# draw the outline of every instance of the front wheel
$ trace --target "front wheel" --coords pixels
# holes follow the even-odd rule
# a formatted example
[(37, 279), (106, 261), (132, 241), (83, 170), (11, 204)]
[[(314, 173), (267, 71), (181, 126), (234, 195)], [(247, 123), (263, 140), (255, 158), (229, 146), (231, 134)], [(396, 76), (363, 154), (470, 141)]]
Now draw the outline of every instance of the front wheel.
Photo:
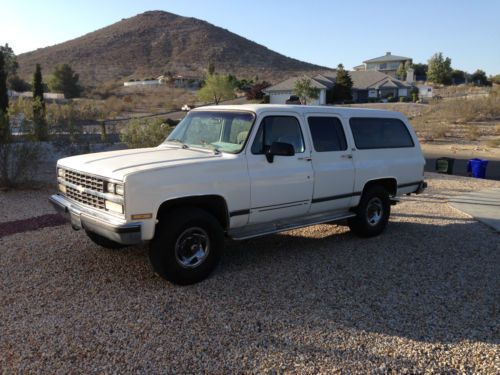
[(218, 221), (206, 211), (192, 207), (188, 207), (174, 210), (162, 216), (157, 226), (155, 236), (150, 245), (149, 257), (155, 271), (162, 277), (175, 284), (184, 285), (194, 284), (208, 277), (216, 266), (222, 254), (224, 243), (223, 231)]
[(352, 232), (361, 237), (372, 237), (378, 235), (383, 232), (388, 222), (390, 214), (390, 204), (389, 195), (385, 188), (378, 185), (376, 185), (369, 188), (364, 192), (359, 204), (355, 211), (357, 216), (348, 220), (349, 227)]

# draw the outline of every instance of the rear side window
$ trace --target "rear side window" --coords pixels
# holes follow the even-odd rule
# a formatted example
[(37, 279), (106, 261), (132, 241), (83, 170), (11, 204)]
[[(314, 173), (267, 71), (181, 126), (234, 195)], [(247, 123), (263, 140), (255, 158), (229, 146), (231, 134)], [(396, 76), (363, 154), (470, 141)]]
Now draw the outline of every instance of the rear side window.
[(350, 118), (350, 125), (356, 146), (359, 149), (401, 148), (414, 146), (413, 140), (405, 124), (400, 119), (386, 118)]
[(338, 118), (334, 117), (309, 117), (308, 122), (312, 138), (315, 151), (319, 152), (342, 151), (347, 149), (347, 144), (342, 124)]

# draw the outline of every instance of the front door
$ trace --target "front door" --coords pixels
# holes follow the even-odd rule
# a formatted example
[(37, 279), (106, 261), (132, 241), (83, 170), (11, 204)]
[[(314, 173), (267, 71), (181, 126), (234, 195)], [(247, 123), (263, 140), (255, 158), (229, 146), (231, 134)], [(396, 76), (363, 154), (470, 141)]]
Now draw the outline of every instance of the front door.
[[(310, 151), (308, 139), (304, 137), (304, 133), (299, 117), (288, 113), (267, 115), (261, 119), (256, 135), (250, 148), (247, 152), (247, 156), (251, 187), (251, 198), (250, 223), (259, 223), (270, 222), (280, 219), (303, 215), (308, 212), (313, 192), (313, 171), (310, 156)], [(292, 156), (275, 156), (272, 162), (267, 161), (265, 153), (274, 141), (292, 144), (296, 154)]]

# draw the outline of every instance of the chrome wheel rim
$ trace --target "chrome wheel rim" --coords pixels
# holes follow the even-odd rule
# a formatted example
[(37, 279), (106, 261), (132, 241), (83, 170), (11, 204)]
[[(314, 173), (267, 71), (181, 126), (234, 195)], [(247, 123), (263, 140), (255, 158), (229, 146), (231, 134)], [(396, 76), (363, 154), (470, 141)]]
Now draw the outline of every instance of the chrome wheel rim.
[(206, 231), (199, 227), (191, 227), (182, 232), (177, 239), (175, 246), (175, 257), (178, 264), (184, 268), (196, 268), (205, 261), (210, 251), (210, 239)]
[(366, 212), (366, 218), (369, 225), (374, 226), (375, 226), (381, 221), (383, 213), (383, 206), (382, 201), (379, 197), (374, 197), (368, 202)]

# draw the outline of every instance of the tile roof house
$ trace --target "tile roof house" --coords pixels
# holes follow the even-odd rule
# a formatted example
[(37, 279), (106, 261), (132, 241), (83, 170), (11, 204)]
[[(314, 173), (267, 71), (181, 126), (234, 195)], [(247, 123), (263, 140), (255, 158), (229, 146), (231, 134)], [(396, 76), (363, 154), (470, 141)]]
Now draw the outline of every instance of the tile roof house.
[(325, 80), (323, 82), (319, 79), (314, 78), (304, 75), (302, 76), (292, 77), (285, 80), (275, 85), (269, 87), (262, 91), (270, 95), (270, 104), (285, 104), (286, 100), (288, 100), (293, 93), (294, 88), (295, 84), (298, 80), (306, 78), (310, 80), (312, 86), (318, 88), (320, 92), (319, 98), (310, 100), (307, 104), (310, 105), (326, 105), (326, 91), (333, 87), (333, 82)]
[(363, 64), (352, 68), (356, 71), (379, 71), (389, 75), (396, 78), (396, 72), (400, 65), (408, 61), (411, 62), (412, 58), (402, 56), (392, 55), (391, 52), (386, 52), (385, 56), (382, 56), (367, 60), (363, 61)]
[[(412, 85), (406, 82), (401, 81), (388, 75), (378, 71), (373, 70), (371, 71), (350, 71), (349, 74), (353, 82), (352, 92), (353, 102), (366, 102), (372, 99), (381, 99), (391, 97), (395, 98), (402, 97), (409, 97)], [(270, 104), (284, 104), (293, 93), (294, 86), (296, 81), (305, 77), (310, 79), (313, 86), (320, 88), (320, 97), (316, 100), (306, 104), (315, 105), (326, 105), (326, 92), (334, 87), (336, 76), (326, 73), (311, 77), (303, 76), (290, 78), (275, 85), (265, 89), (264, 92), (270, 95)]]

